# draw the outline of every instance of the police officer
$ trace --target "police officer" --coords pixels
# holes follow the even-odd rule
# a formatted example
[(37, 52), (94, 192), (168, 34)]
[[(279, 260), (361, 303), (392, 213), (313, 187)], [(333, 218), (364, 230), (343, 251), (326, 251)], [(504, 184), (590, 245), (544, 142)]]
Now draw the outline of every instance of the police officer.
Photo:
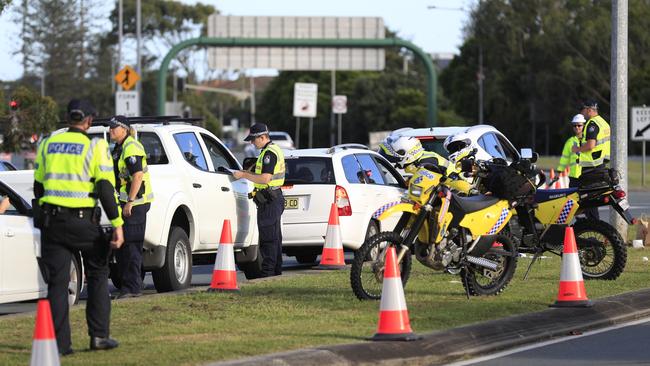
[(146, 216), (153, 198), (150, 176), (148, 170), (145, 150), (141, 143), (135, 139), (135, 131), (130, 125), (128, 118), (119, 115), (109, 119), (110, 137), (115, 143), (112, 155), (115, 171), (116, 189), (119, 193), (119, 199), (124, 221), (124, 235), (125, 243), (117, 252), (118, 275), (120, 276), (120, 293), (117, 298), (137, 297), (141, 296), (142, 280), (141, 272), (143, 244), (146, 226)]
[(560, 172), (564, 171), (568, 166), (569, 170), (569, 187), (578, 187), (579, 184), (578, 179), (581, 173), (581, 168), (579, 164), (579, 155), (571, 150), (573, 149), (571, 148), (580, 146), (580, 141), (582, 137), (584, 127), (586, 120), (582, 114), (576, 114), (573, 118), (571, 122), (574, 134), (565, 142), (559, 164), (556, 169)]
[(234, 171), (233, 176), (237, 179), (244, 178), (254, 183), (253, 199), (257, 206), (257, 220), (259, 236), (259, 249), (262, 256), (262, 277), (281, 275), (282, 271), (282, 247), (281, 216), (284, 210), (284, 198), (280, 187), (284, 184), (285, 168), (285, 162), (282, 150), (270, 140), (268, 127), (262, 123), (257, 123), (250, 127), (250, 134), (243, 140), (248, 141), (261, 151), (256, 163), (254, 172), (244, 171)]
[(451, 167), (449, 161), (440, 155), (432, 151), (425, 151), (420, 141), (415, 137), (405, 136), (389, 135), (379, 146), (379, 153), (389, 161), (395, 164), (397, 168), (402, 169), (407, 173), (414, 174), (418, 167), (424, 164), (432, 164), (440, 167), (444, 171)]
[[(587, 175), (599, 170), (606, 169), (610, 159), (610, 125), (598, 113), (598, 103), (594, 100), (586, 100), (581, 107), (581, 113), (587, 119), (581, 140), (581, 145), (573, 147), (572, 151), (579, 154), (579, 163), (582, 169), (582, 175)], [(598, 220), (599, 216), (597, 208), (592, 208), (585, 210), (586, 217)]]
[[(118, 249), (123, 243), (122, 219), (114, 188), (113, 165), (107, 143), (104, 139), (90, 139), (86, 134), (95, 114), (95, 108), (87, 101), (74, 99), (66, 106), (69, 125), (68, 131), (44, 139), (38, 147), (34, 173), (35, 217), (36, 224), (41, 230), (42, 253), (41, 260), (44, 278), (48, 284), (48, 293), (59, 352), (64, 355), (72, 353), (69, 319), (68, 288), (72, 255), (81, 250), (87, 277), (88, 291), (86, 314), (91, 350), (105, 350), (117, 347), (119, 343), (109, 337), (110, 301), (108, 286), (108, 260), (110, 248)], [(97, 205), (99, 199), (113, 227), (112, 239), (110, 243), (99, 225), (101, 211)]]

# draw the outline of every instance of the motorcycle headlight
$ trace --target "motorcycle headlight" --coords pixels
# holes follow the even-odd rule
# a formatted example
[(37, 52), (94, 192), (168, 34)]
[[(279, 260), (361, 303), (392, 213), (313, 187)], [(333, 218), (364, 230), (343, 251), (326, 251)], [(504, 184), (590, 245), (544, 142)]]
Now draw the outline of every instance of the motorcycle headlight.
[(423, 189), (421, 186), (413, 185), (412, 184), (409, 188), (409, 194), (413, 196), (420, 197), (422, 193)]

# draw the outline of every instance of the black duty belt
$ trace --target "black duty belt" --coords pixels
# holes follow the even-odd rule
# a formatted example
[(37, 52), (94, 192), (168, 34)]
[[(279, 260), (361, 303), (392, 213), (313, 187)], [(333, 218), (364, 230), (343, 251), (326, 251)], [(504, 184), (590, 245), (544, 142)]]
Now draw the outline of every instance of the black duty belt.
[(65, 215), (76, 216), (80, 218), (91, 218), (93, 214), (94, 209), (93, 207), (83, 208), (71, 208), (54, 205), (50, 204), (45, 204), (44, 211), (52, 216), (56, 216), (60, 214)]

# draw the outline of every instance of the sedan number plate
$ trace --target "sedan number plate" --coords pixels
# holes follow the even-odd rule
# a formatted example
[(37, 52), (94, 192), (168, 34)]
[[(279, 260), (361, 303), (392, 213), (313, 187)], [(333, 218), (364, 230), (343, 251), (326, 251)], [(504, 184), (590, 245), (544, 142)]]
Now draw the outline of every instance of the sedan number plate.
[(630, 207), (628, 202), (627, 199), (624, 198), (619, 201), (618, 204), (623, 210), (627, 210)]
[(285, 209), (299, 209), (299, 198), (295, 197), (288, 197), (290, 198), (285, 198), (285, 205), (284, 203)]

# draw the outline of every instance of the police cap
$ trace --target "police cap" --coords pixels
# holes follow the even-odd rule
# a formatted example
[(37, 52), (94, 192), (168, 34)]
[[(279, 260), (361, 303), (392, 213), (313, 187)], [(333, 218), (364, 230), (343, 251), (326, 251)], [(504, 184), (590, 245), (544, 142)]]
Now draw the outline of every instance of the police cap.
[(598, 110), (598, 104), (596, 100), (592, 99), (587, 99), (586, 101), (585, 99), (580, 107), (581, 111), (583, 109), (590, 108)]
[(71, 121), (81, 121), (85, 118), (89, 116), (96, 116), (97, 114), (95, 107), (88, 101), (84, 99), (72, 99), (68, 104), (67, 109), (67, 113)]
[(269, 130), (267, 125), (263, 123), (256, 123), (250, 127), (249, 134), (244, 140), (245, 141), (250, 141), (254, 139), (254, 138), (265, 134), (269, 134)]
[(128, 130), (131, 123), (127, 117), (122, 115), (116, 115), (111, 118), (108, 122), (109, 129), (110, 128), (122, 127)]

